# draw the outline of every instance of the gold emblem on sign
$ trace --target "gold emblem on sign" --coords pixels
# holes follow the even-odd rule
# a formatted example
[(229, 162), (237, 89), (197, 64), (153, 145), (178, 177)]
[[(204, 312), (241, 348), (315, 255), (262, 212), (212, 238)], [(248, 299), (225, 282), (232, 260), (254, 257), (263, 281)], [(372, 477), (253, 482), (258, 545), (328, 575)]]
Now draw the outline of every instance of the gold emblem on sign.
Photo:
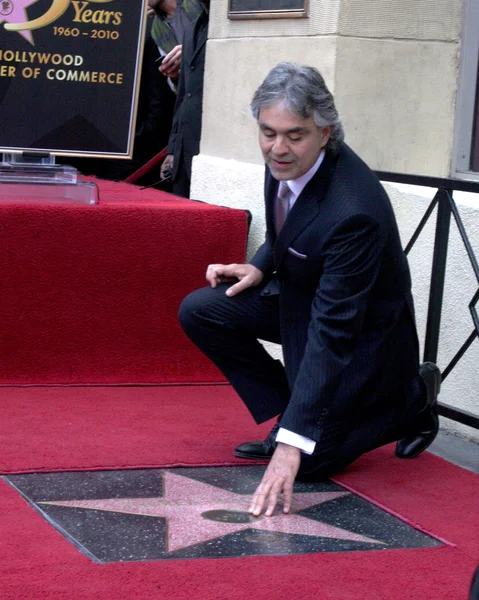
[[(6, 23), (4, 27), (10, 31), (30, 31), (44, 27), (52, 23), (61, 17), (69, 7), (71, 0), (53, 0), (51, 7), (45, 14), (31, 21), (27, 21), (20, 23)], [(88, 3), (107, 3), (115, 0), (88, 0)]]

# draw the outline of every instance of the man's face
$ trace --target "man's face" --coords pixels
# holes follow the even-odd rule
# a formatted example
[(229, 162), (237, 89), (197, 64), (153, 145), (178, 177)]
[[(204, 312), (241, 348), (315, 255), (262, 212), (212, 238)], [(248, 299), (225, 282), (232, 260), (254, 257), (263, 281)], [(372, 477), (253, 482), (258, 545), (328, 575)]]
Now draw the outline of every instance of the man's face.
[(286, 109), (280, 102), (272, 106), (261, 108), (258, 119), (260, 147), (265, 161), (276, 179), (285, 181), (295, 179), (305, 174), (315, 163), (329, 139), (331, 127), (320, 128), (316, 125), (312, 116), (304, 119)]

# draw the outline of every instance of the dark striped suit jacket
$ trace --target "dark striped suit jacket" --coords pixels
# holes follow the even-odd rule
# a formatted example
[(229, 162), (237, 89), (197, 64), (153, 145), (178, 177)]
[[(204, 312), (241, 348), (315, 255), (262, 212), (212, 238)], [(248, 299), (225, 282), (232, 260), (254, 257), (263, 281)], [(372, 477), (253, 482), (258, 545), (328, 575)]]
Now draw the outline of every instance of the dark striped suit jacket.
[(362, 412), (403, 402), (410, 382), (418, 374), (418, 344), (414, 319), (409, 267), (401, 245), (394, 214), (388, 197), (376, 176), (347, 145), (343, 144), (339, 156), (333, 157), (328, 151), (317, 172), (297, 199), (277, 239), (274, 226), (274, 203), (279, 183), (266, 168), (265, 194), (267, 230), (265, 243), (260, 247), (251, 262), (271, 278), (263, 293), (271, 293), (279, 282), (281, 333), (285, 366), (291, 391), (291, 399), (281, 421), (283, 427), (318, 441), (329, 420), (359, 418)]

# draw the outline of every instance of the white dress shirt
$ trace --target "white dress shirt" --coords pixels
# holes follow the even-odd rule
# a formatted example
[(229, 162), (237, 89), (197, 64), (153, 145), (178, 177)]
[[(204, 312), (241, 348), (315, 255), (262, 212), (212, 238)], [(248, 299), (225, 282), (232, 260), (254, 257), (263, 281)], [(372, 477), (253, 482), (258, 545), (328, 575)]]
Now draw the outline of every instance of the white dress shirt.
[[(325, 151), (323, 148), (316, 162), (310, 170), (300, 177), (286, 182), (291, 192), (289, 196), (289, 210), (290, 210), (303, 190), (318, 170), (325, 156)], [(288, 445), (296, 447), (306, 454), (311, 454), (315, 451), (316, 442), (311, 439), (293, 432), (284, 428), (280, 428), (276, 437), (276, 442), (284, 443)]]

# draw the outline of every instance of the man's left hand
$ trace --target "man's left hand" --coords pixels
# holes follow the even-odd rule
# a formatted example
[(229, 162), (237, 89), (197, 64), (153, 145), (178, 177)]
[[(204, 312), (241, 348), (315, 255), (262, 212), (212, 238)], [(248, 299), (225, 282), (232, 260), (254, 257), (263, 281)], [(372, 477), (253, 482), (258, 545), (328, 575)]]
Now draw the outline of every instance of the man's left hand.
[(273, 513), (278, 502), (279, 497), (282, 491), (284, 498), (283, 511), (285, 514), (289, 512), (291, 507), (293, 494), (293, 485), (300, 465), (301, 453), (298, 448), (281, 443), (278, 444), (260, 484), (256, 490), (249, 509), (249, 512), (255, 516), (259, 516), (266, 505), (265, 516), (271, 516)]

